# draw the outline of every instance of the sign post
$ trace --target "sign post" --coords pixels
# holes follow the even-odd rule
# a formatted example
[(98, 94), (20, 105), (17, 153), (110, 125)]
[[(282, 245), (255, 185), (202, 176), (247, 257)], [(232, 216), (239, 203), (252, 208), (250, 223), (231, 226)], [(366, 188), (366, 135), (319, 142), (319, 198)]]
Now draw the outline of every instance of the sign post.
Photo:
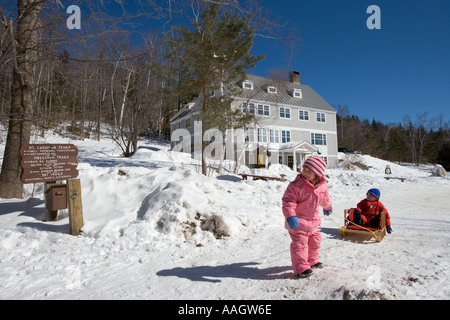
[[(78, 166), (77, 158), (78, 150), (76, 146), (72, 144), (25, 144), (20, 147), (22, 174), (20, 179), (24, 183), (45, 183), (46, 220), (57, 221), (57, 211), (69, 207), (69, 213), (70, 233), (73, 235), (79, 235), (83, 222), (81, 195), (81, 187), (79, 179), (75, 179), (78, 175), (77, 164)], [(55, 181), (61, 181), (66, 180), (66, 185), (57, 185)]]
[(69, 216), (70, 230), (70, 234), (76, 236), (80, 234), (80, 230), (83, 225), (82, 201), (81, 198), (81, 186), (80, 179), (74, 179), (72, 180), (67, 180), (67, 192), (68, 198)]

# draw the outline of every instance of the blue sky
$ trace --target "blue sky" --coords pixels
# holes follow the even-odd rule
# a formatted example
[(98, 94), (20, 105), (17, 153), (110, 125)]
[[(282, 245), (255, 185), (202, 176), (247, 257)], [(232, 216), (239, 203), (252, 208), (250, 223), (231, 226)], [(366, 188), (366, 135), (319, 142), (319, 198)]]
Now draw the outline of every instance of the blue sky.
[[(263, 7), (271, 10), (274, 21), (281, 21), (285, 22), (284, 31), (294, 29), (299, 39), (294, 46), (294, 52), (281, 41), (258, 37), (254, 41), (253, 54), (266, 54), (266, 59), (258, 63), (250, 73), (266, 77), (271, 69), (298, 70), (301, 74), (301, 82), (310, 86), (333, 106), (346, 105), (350, 114), (356, 115), (361, 119), (376, 120), (385, 123), (391, 122), (402, 123), (405, 115), (409, 115), (413, 121), (417, 119), (417, 115), (428, 111), (428, 120), (442, 115), (444, 121), (450, 121), (450, 0), (258, 0)], [(377, 5), (380, 9), (381, 29), (368, 30), (366, 22), (371, 15), (365, 12), (370, 5)], [(168, 30), (169, 25), (162, 20), (149, 19), (142, 19), (143, 29), (152, 28)], [(139, 9), (134, 0), (124, 2), (127, 11), (132, 12)], [(117, 9), (118, 1), (110, 0), (104, 4), (110, 10)], [(186, 22), (183, 17), (174, 17), (175, 23)], [(188, 9), (186, 15), (192, 15)]]
[[(279, 20), (287, 22), (286, 28), (295, 29), (300, 39), (296, 46), (295, 54), (280, 41), (256, 38), (252, 53), (268, 55), (250, 72), (264, 77), (272, 67), (301, 71), (301, 83), (309, 85), (332, 105), (347, 105), (350, 114), (356, 115), (362, 119), (401, 123), (405, 115), (409, 115), (414, 121), (419, 113), (428, 112), (428, 119), (443, 115), (445, 121), (450, 121), (450, 0), (259, 0), (262, 5), (272, 10)], [(381, 18), (381, 29), (368, 30), (366, 23), (371, 14), (366, 13), (368, 6), (373, 4), (380, 8)]]

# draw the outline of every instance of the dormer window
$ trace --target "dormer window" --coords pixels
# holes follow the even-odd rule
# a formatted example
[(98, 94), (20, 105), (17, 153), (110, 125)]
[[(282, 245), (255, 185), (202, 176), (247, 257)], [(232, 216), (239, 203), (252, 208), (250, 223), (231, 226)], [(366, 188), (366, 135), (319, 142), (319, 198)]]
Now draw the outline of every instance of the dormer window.
[(274, 86), (268, 86), (267, 88), (267, 92), (273, 94), (277, 94), (277, 88)]
[(249, 80), (245, 80), (243, 83), (242, 87), (245, 89), (253, 90), (253, 82)]
[(301, 89), (293, 89), (291, 93), (294, 98), (302, 98), (302, 93)]

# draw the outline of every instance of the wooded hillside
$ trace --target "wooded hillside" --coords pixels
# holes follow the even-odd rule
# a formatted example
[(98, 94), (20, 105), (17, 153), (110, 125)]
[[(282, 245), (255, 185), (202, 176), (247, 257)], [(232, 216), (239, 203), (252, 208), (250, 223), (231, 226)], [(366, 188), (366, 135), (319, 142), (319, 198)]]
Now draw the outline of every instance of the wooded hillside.
[(426, 112), (417, 115), (415, 120), (408, 115), (405, 115), (402, 123), (382, 123), (375, 120), (370, 121), (366, 119), (362, 120), (355, 115), (349, 115), (347, 106), (340, 105), (335, 107), (338, 111), (337, 117), (338, 135), (338, 141), (339, 147), (349, 147), (356, 150), (359, 150), (366, 154), (383, 159), (396, 162), (405, 162), (414, 163), (418, 165), (424, 163), (438, 163), (445, 167), (447, 171), (450, 170), (450, 136), (449, 123), (442, 120), (442, 114), (432, 119)]

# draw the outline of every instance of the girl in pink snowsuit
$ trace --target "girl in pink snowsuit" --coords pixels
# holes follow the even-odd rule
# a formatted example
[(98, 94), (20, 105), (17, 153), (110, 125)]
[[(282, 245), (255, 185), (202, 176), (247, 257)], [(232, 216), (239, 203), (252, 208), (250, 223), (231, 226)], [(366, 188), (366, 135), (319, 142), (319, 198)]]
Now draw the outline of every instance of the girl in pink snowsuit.
[(320, 157), (316, 156), (312, 156), (307, 159), (303, 165), (303, 171), (298, 175), (294, 181), (289, 184), (282, 199), (282, 207), (283, 213), (286, 218), (286, 223), (292, 242), (290, 246), (291, 257), (294, 274), (300, 278), (304, 278), (312, 275), (312, 268), (321, 268), (324, 266), (319, 261), (319, 253), (321, 238), (318, 228), (321, 224), (321, 220), (319, 216), (319, 206), (323, 207), (325, 216), (331, 214), (332, 210), (332, 204), (329, 196), (328, 189), (324, 176), (326, 165), (325, 161)]

